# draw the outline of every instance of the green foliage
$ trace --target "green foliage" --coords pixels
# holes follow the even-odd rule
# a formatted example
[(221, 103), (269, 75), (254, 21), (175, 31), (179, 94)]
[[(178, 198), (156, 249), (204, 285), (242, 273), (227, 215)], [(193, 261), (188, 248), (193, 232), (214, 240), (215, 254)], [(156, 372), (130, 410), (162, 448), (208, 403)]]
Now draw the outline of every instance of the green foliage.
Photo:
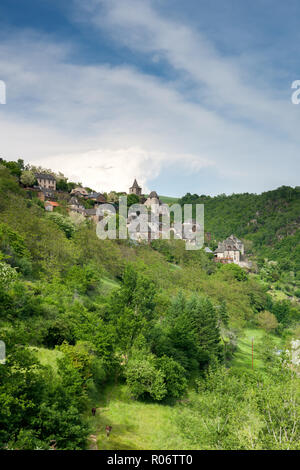
[(17, 278), (17, 274), (16, 270), (7, 264), (3, 262), (0, 262), (0, 289), (7, 288), (9, 287), (11, 283), (15, 281)]
[(56, 184), (56, 189), (59, 191), (63, 191), (68, 192), (70, 188), (68, 183), (66, 179), (60, 178), (62, 179), (57, 179)]
[(18, 161), (6, 161), (3, 159), (1, 159), (0, 162), (3, 165), (7, 168), (9, 169), (10, 173), (18, 178), (20, 178), (22, 171), (23, 169), (24, 171), (24, 162), (22, 159), (18, 159)]
[[(247, 255), (258, 255), (264, 263), (262, 274), (263, 278), (273, 282), (280, 279), (283, 283), (285, 274), (291, 271), (295, 273), (299, 272), (300, 264), (300, 236), (299, 223), (300, 201), (300, 190), (298, 186), (294, 188), (283, 186), (275, 190), (266, 192), (259, 195), (246, 193), (242, 194), (233, 194), (229, 196), (222, 194), (216, 197), (192, 195), (189, 193), (179, 200), (180, 204), (188, 203), (205, 205), (205, 223), (206, 231), (212, 235), (212, 246), (216, 240), (222, 240), (232, 233), (239, 237), (243, 237), (246, 244)], [(276, 263), (270, 265), (269, 260)]]
[(198, 392), (175, 418), (181, 434), (185, 436), (193, 448), (225, 450), (295, 449), (299, 449), (299, 438), (300, 428), (299, 423), (300, 403), (299, 388), (297, 388), (297, 380), (293, 373), (283, 367), (276, 361), (265, 375), (255, 372), (241, 374), (237, 371), (223, 367), (209, 370), (206, 378), (198, 381)]
[(128, 363), (125, 374), (128, 385), (132, 394), (136, 398), (144, 398), (148, 396), (155, 400), (160, 401), (166, 396), (167, 392), (164, 380), (164, 374), (160, 370), (155, 368), (154, 362), (152, 358), (148, 359), (138, 360), (133, 360)]
[(271, 313), (267, 311), (263, 311), (265, 312), (260, 312), (257, 317), (257, 319), (259, 326), (267, 331), (271, 331), (276, 329), (278, 326), (278, 322), (275, 316)]
[(0, 248), (9, 258), (13, 256), (21, 257), (25, 257), (29, 258), (30, 256), (28, 249), (26, 247), (24, 238), (20, 234), (13, 230), (11, 228), (8, 224), (0, 223)]
[(82, 387), (76, 370), (62, 360), (59, 366), (59, 379), (55, 380), (50, 370), (40, 365), (34, 357), (32, 353), (24, 348), (15, 346), (11, 349), (12, 345), (7, 340), (7, 358), (5, 366), (0, 368), (0, 417), (1, 421), (0, 440), (0, 448), (7, 444), (10, 449), (27, 449), (50, 448), (50, 440), (55, 439), (59, 449), (78, 449), (84, 447), (87, 428), (81, 420), (79, 414), (82, 409)]
[(57, 213), (50, 213), (48, 216), (65, 234), (67, 238), (71, 238), (73, 235), (75, 231), (75, 226), (74, 224), (69, 217), (66, 217), (61, 214)]
[(139, 196), (138, 196), (134, 194), (129, 194), (127, 197), (127, 205), (128, 209), (131, 205), (135, 204), (139, 204), (140, 203), (140, 199)]
[[(242, 327), (248, 324), (255, 325), (263, 312), (270, 312), (279, 323), (275, 334), (288, 333), (299, 320), (299, 308), (295, 302), (273, 300), (267, 292), (266, 283), (274, 283), (274, 277), (264, 256), (258, 261), (259, 275), (247, 274), (237, 266), (218, 267), (203, 250), (188, 252), (180, 240), (157, 241), (152, 244), (133, 245), (124, 240), (98, 240), (93, 222), (84, 222), (74, 226), (68, 217), (60, 213), (47, 214), (38, 204), (33, 192), (23, 190), (9, 168), (2, 165), (0, 171), (0, 316), (1, 339), (7, 344), (7, 364), (0, 368), (0, 447), (27, 449), (49, 448), (54, 439), (58, 449), (85, 449), (88, 432), (85, 415), (86, 407), (104, 393), (107, 383), (127, 383), (132, 395), (152, 405), (170, 398), (172, 403), (188, 392), (187, 381), (204, 374), (207, 369), (232, 358), (234, 339)], [(250, 398), (253, 391), (247, 388), (252, 379), (245, 382), (239, 377), (224, 379), (225, 393), (212, 377), (218, 396), (214, 403), (213, 389), (206, 388), (192, 406), (192, 426), (199, 426), (202, 440), (192, 431), (191, 442), (206, 448), (248, 448), (247, 426), (255, 425), (256, 446), (273, 446), (260, 432), (267, 435), (259, 409), (267, 406), (267, 398), (263, 397), (249, 408), (242, 402), (242, 386)], [(275, 272), (284, 273), (297, 286), (297, 274), (284, 271), (296, 267), (288, 263), (277, 261)], [(276, 358), (269, 348), (264, 356), (265, 363), (274, 366)], [(213, 430), (210, 434), (202, 421), (203, 413), (207, 413), (207, 427)], [(229, 404), (235, 413), (225, 421)], [(225, 399), (226, 393), (232, 394), (228, 405)], [(289, 204), (296, 204), (292, 194)], [(221, 430), (224, 423), (224, 440)], [(69, 190), (74, 183), (67, 183)]]
[(101, 283), (101, 270), (92, 264), (89, 264), (85, 266), (80, 266), (76, 265), (72, 266), (68, 271), (65, 277), (65, 281), (70, 288), (75, 291), (75, 290), (79, 293), (86, 294), (90, 291), (92, 291), (100, 287)]
[(20, 179), (21, 183), (25, 186), (33, 186), (33, 185), (35, 181), (35, 177), (33, 173), (29, 170), (24, 170), (21, 175)]
[(158, 369), (163, 373), (168, 397), (172, 397), (177, 398), (181, 397), (187, 388), (188, 382), (187, 382), (185, 369), (179, 364), (171, 358), (167, 356), (163, 356), (155, 360), (157, 361), (155, 363), (157, 369)]
[(151, 335), (152, 345), (153, 352), (160, 357), (165, 355), (171, 357), (183, 367), (187, 372), (198, 371), (208, 365), (211, 360), (215, 360), (219, 356), (221, 351), (220, 340), (220, 334), (218, 324), (218, 316), (214, 307), (210, 300), (204, 297), (193, 297), (187, 300), (180, 292), (172, 303), (169, 313), (164, 322), (159, 323)]
[(232, 264), (228, 264), (222, 265), (220, 269), (222, 270), (225, 275), (227, 275), (231, 276), (235, 279), (239, 281), (246, 281), (248, 277), (247, 276), (246, 272), (239, 266), (233, 263)]

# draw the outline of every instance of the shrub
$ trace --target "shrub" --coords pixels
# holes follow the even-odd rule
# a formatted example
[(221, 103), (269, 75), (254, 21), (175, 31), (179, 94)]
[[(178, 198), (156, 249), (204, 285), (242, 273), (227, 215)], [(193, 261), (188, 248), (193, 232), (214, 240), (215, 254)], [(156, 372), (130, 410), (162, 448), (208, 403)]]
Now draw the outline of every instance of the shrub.
[(165, 384), (167, 391), (167, 395), (170, 397), (179, 398), (185, 391), (187, 387), (187, 380), (185, 376), (185, 369), (173, 359), (167, 356), (164, 356), (156, 360), (156, 366), (164, 375)]
[(67, 238), (71, 238), (73, 235), (75, 231), (75, 226), (69, 217), (66, 217), (61, 214), (57, 213), (51, 213), (47, 216), (52, 219), (55, 224), (64, 232)]
[(276, 329), (278, 326), (278, 322), (274, 314), (271, 313), (267, 311), (262, 311), (264, 312), (260, 312), (257, 316), (257, 320), (260, 327), (267, 331), (271, 331)]
[(125, 374), (130, 391), (135, 398), (144, 398), (149, 396), (155, 400), (160, 401), (166, 396), (167, 392), (166, 386), (164, 380), (164, 374), (159, 370), (155, 368), (152, 360), (143, 359), (145, 360), (133, 360), (128, 363)]

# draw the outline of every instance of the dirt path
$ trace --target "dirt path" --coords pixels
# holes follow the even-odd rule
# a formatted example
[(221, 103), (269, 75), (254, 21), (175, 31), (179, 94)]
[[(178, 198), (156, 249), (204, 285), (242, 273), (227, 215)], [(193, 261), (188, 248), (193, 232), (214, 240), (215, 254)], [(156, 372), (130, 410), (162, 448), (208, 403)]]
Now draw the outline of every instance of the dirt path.
[(105, 428), (102, 423), (101, 425), (99, 422), (99, 417), (101, 416), (101, 412), (104, 412), (109, 410), (109, 408), (107, 407), (100, 407), (96, 408), (96, 416), (94, 417), (95, 421), (93, 428), (93, 434), (92, 434), (88, 437), (89, 445), (89, 450), (99, 450), (97, 442), (98, 436), (98, 435), (102, 433), (104, 434), (105, 432)]
[(97, 440), (97, 435), (91, 434), (89, 437), (90, 444), (89, 446), (89, 450), (100, 450), (98, 449)]

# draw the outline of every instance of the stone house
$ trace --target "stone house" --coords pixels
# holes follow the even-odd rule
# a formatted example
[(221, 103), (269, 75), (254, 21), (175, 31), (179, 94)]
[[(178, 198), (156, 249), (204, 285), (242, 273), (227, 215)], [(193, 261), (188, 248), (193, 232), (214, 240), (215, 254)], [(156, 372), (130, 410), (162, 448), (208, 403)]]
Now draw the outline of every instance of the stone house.
[(54, 176), (50, 174), (38, 173), (34, 175), (38, 183), (38, 186), (43, 190), (49, 190), (56, 191), (56, 180)]
[(84, 206), (79, 203), (78, 199), (74, 196), (70, 199), (68, 206), (69, 211), (73, 212), (77, 212), (78, 213), (83, 214), (84, 210), (85, 210)]
[(162, 204), (156, 191), (152, 191), (144, 203), (145, 206), (150, 209), (155, 208), (160, 205)]
[(98, 223), (99, 219), (99, 215), (97, 213), (97, 209), (95, 208), (93, 209), (84, 209), (83, 213), (84, 217), (88, 219), (94, 221), (92, 222)]
[(232, 235), (226, 239), (222, 242), (219, 242), (218, 246), (214, 253), (215, 255), (215, 260), (224, 264), (231, 263), (240, 264), (244, 255), (244, 246), (243, 242), (233, 235)]
[(45, 206), (45, 210), (49, 212), (53, 212), (54, 209), (60, 205), (56, 202), (52, 201), (45, 201), (44, 206)]
[(107, 201), (103, 194), (94, 192), (96, 193), (91, 193), (86, 196), (85, 195), (85, 199), (88, 199), (93, 201), (98, 204), (106, 204), (107, 202)]
[(83, 188), (81, 187), (77, 187), (73, 189), (70, 194), (73, 196), (84, 197), (88, 196), (88, 192)]
[(144, 204), (150, 211), (156, 214), (163, 215), (163, 214), (167, 215), (169, 212), (169, 208), (167, 204), (163, 204), (158, 195), (156, 191), (152, 191), (149, 195)]

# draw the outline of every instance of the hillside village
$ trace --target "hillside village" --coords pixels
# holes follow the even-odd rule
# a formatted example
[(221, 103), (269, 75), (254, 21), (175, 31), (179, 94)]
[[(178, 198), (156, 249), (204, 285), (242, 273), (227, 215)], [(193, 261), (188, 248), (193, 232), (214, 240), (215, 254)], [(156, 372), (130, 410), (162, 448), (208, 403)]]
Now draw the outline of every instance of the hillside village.
[[(53, 212), (59, 205), (58, 201), (62, 196), (67, 197), (67, 209), (71, 216), (76, 214), (83, 219), (87, 219), (96, 223), (104, 217), (99, 215), (97, 210), (102, 204), (113, 203), (103, 194), (95, 191), (90, 192), (81, 186), (77, 186), (71, 190), (69, 194), (56, 189), (56, 177), (49, 173), (36, 173), (35, 176), (37, 184), (32, 187), (37, 193), (39, 199), (43, 202), (46, 211)], [(205, 247), (206, 252), (214, 255), (215, 262), (226, 264), (234, 263), (243, 267), (249, 268), (251, 265), (247, 260), (244, 249), (244, 243), (232, 234), (227, 239), (219, 242), (216, 250), (212, 251), (209, 247)], [(163, 203), (160, 199), (156, 191), (151, 191), (147, 197), (142, 194), (142, 189), (135, 178), (134, 181), (128, 192), (129, 195), (134, 195), (137, 197), (136, 201), (145, 206), (149, 212), (161, 216), (168, 214), (168, 205)], [(181, 233), (177, 232), (172, 222), (170, 226), (170, 236), (174, 238), (179, 238), (190, 244), (195, 244), (195, 239), (192, 232), (196, 233), (200, 229), (195, 220), (188, 220), (183, 223), (183, 229)], [(147, 229), (143, 231), (142, 229), (138, 230), (134, 238), (137, 242), (146, 241), (150, 242), (157, 238), (162, 238), (162, 228), (160, 222), (158, 234), (146, 215)], [(136, 213), (130, 213), (127, 219), (127, 229), (141, 215)], [(90, 202), (92, 207), (86, 208), (83, 202)], [(113, 204), (117, 208), (116, 199)]]

